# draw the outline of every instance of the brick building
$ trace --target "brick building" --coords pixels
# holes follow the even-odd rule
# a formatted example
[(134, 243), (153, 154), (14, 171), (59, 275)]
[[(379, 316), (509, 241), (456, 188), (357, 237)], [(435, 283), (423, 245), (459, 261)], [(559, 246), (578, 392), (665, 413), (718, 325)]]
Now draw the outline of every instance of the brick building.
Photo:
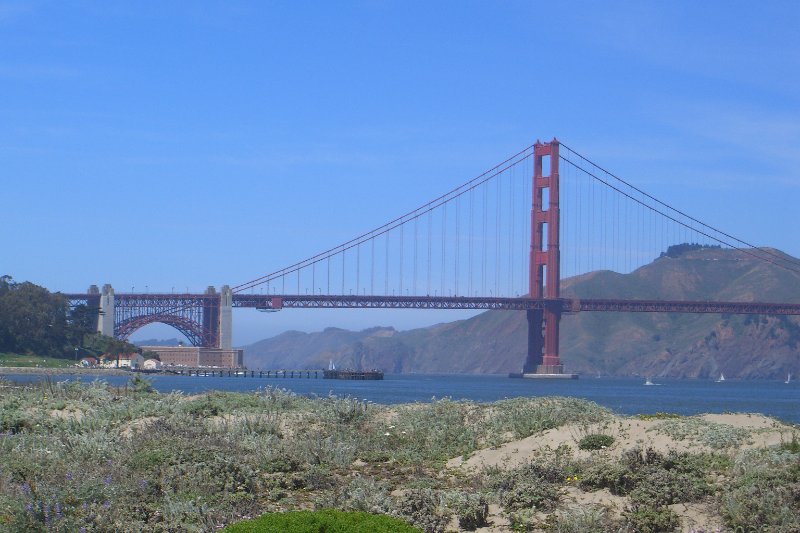
[(185, 346), (170, 347), (160, 346), (141, 346), (144, 351), (152, 351), (158, 353), (163, 367), (178, 366), (196, 368), (200, 367), (231, 368), (243, 368), (243, 350), (237, 349), (227, 349)]

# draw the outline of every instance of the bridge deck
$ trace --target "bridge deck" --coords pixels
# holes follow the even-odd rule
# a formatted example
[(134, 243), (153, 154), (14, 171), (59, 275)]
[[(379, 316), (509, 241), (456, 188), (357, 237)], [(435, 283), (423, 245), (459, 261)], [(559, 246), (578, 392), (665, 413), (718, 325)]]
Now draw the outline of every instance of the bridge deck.
[[(232, 307), (253, 308), (266, 311), (275, 311), (285, 308), (375, 308), (398, 309), (451, 309), (474, 310), (521, 310), (544, 309), (549, 305), (556, 305), (562, 313), (591, 312), (643, 312), (800, 315), (800, 304), (761, 302), (728, 302), (668, 300), (584, 299), (571, 298), (547, 299), (455, 296), (380, 296), (346, 295), (257, 295), (240, 293), (233, 295)], [(144, 294), (120, 293), (115, 295), (118, 305), (134, 305), (160, 306), (166, 309), (177, 308), (198, 300), (219, 298), (219, 295), (193, 294)], [(65, 297), (74, 305), (87, 302), (89, 295), (81, 293), (66, 293)]]
[(652, 312), (697, 313), (759, 314), (782, 315), (800, 315), (800, 304), (756, 302), (671, 301), (653, 300), (589, 299), (560, 298), (555, 300), (523, 298), (442, 296), (367, 296), (345, 295), (255, 295), (235, 294), (233, 298), (233, 307), (249, 307), (273, 312), (282, 308), (372, 308), (417, 309), (518, 310), (543, 309), (549, 305), (557, 305), (562, 313), (597, 311), (610, 312)]

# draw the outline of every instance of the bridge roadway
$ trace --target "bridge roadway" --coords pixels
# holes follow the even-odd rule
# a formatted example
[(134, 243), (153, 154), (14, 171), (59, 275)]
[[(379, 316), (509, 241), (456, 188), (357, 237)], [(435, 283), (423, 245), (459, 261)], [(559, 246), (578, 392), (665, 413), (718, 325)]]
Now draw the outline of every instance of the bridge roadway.
[[(355, 295), (260, 295), (239, 293), (232, 296), (232, 307), (243, 308), (254, 308), (264, 311), (277, 311), (283, 308), (374, 308), (397, 309), (451, 309), (474, 310), (541, 310), (554, 302), (560, 312), (565, 314), (580, 312), (636, 312), (701, 313), (783, 315), (800, 315), (800, 304), (760, 302), (728, 302), (673, 300), (580, 299), (574, 298), (543, 299), (494, 297), (444, 296), (377, 296)], [(118, 305), (131, 305), (149, 307), (167, 312), (204, 301), (212, 302), (219, 299), (219, 294), (119, 293), (115, 295)], [(70, 293), (65, 295), (73, 305), (87, 302), (87, 293)]]
[(441, 296), (376, 296), (354, 295), (260, 295), (233, 294), (233, 307), (254, 308), (265, 311), (275, 311), (285, 308), (377, 308), (400, 309), (455, 309), (478, 310), (527, 310), (542, 309), (555, 303), (561, 313), (600, 311), (607, 312), (645, 312), (700, 313), (786, 315), (800, 315), (800, 304), (756, 302), (674, 301), (665, 300), (581, 299), (573, 298), (543, 299), (491, 297)]

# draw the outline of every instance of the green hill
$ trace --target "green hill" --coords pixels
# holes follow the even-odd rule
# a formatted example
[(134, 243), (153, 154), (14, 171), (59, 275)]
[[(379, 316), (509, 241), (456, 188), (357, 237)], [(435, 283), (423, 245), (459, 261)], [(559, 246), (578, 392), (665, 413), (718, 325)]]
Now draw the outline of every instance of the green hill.
[[(737, 315), (641, 313), (583, 313), (565, 315), (562, 320), (561, 357), (568, 371), (594, 375), (694, 377), (701, 378), (715, 377), (722, 371), (729, 378), (784, 378), (787, 372), (800, 373), (800, 320), (795, 318)], [(488, 311), (470, 319), (402, 332), (387, 327), (354, 332), (331, 328), (315, 333), (289, 332), (245, 347), (245, 361), (249, 367), (322, 367), (332, 360), (340, 367), (379, 368), (389, 372), (444, 373), (505, 373), (520, 370), (525, 357), (527, 328), (523, 312)], [(800, 275), (759, 260), (744, 252), (714, 248), (690, 249), (677, 247), (651, 263), (625, 275), (603, 270), (561, 281), (564, 297), (688, 300), (800, 302)]]

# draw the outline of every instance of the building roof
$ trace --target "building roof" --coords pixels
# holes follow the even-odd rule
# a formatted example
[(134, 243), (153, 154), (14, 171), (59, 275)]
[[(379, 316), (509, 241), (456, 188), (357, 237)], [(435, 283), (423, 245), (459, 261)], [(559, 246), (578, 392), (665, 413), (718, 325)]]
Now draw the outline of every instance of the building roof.
[(114, 355), (109, 355), (107, 354), (103, 356), (107, 359), (114, 360), (118, 359), (121, 360), (132, 360), (138, 357), (141, 357), (141, 354), (136, 353), (133, 353), (129, 354), (119, 354), (118, 356)]

